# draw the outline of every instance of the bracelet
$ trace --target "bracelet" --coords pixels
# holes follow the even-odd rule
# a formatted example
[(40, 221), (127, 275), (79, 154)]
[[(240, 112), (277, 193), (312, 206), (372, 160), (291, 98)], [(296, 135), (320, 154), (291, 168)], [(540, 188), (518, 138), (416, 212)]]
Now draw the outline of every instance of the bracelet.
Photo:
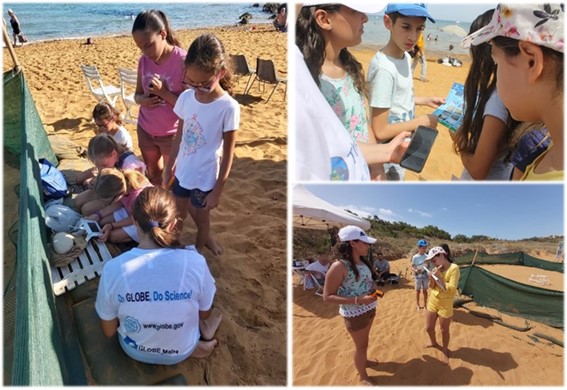
[(355, 299), (355, 305), (359, 304), (358, 303), (357, 300), (358, 302), (358, 296), (356, 296)]

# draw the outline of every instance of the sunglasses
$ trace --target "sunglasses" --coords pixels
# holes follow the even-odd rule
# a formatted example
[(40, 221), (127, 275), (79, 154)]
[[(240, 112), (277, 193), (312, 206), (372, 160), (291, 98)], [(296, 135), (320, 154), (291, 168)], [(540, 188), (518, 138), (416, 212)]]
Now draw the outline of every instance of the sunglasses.
[(183, 82), (183, 86), (186, 87), (194, 89), (204, 93), (210, 93), (213, 89), (214, 85), (220, 78), (220, 76), (221, 72), (218, 72), (216, 76), (211, 80), (209, 82), (203, 83), (194, 84), (190, 82), (184, 81)]

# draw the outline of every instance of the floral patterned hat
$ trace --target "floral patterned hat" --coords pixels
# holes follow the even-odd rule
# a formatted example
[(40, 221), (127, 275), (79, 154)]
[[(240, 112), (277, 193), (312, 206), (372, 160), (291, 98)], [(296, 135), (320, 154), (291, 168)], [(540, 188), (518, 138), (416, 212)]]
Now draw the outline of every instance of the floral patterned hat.
[(489, 24), (463, 39), (460, 45), (464, 48), (481, 44), (489, 41), (495, 37), (500, 36), (531, 42), (538, 45), (547, 47), (562, 53), (564, 52), (564, 4), (555, 3), (557, 4), (499, 4)]

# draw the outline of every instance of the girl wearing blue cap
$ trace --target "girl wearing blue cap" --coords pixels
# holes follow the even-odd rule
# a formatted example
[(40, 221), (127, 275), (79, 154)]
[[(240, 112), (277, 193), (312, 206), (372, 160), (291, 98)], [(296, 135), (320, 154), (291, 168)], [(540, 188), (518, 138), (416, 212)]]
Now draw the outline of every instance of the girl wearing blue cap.
[(377, 242), (375, 238), (368, 237), (361, 228), (354, 226), (346, 226), (339, 231), (338, 235), (341, 242), (338, 248), (340, 259), (332, 264), (326, 276), (323, 295), (323, 300), (339, 305), (339, 314), (343, 316), (345, 325), (355, 344), (354, 363), (362, 382), (368, 385), (373, 385), (366, 371), (368, 363), (367, 354), (369, 335), (373, 320), (376, 314), (377, 297), (370, 294), (374, 285), (372, 266), (367, 257), (369, 246)]

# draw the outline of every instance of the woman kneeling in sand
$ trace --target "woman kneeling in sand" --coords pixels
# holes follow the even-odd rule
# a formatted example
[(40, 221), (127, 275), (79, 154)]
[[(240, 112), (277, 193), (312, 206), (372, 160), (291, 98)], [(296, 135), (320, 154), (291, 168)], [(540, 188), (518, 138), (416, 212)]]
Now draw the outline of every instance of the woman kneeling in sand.
[(450, 326), (453, 316), (453, 304), (459, 281), (460, 275), (460, 271), (458, 266), (450, 261), (447, 252), (440, 246), (430, 248), (426, 260), (430, 260), (435, 269), (429, 273), (429, 298), (427, 302), (426, 323), (426, 330), (430, 339), (430, 343), (425, 347), (440, 347), (436, 340), (435, 327), (438, 317), (439, 319), (442, 337), (442, 351), (444, 355), (444, 362), (448, 364), (449, 354)]
[(373, 385), (366, 372), (366, 368), (369, 363), (367, 359), (367, 352), (370, 330), (376, 313), (377, 297), (370, 295), (374, 284), (372, 266), (370, 261), (366, 258), (370, 245), (376, 242), (375, 238), (368, 237), (363, 230), (355, 226), (346, 226), (339, 231), (338, 235), (340, 240), (339, 251), (341, 260), (336, 262), (330, 267), (325, 280), (323, 298), (326, 301), (339, 304), (339, 314), (344, 317), (345, 325), (355, 344), (354, 363), (362, 382), (368, 385)]
[(95, 307), (100, 318), (103, 332), (107, 337), (113, 337), (118, 330), (118, 339), (125, 353), (135, 360), (150, 364), (175, 365), (189, 357), (204, 358), (210, 355), (218, 341), (213, 338), (222, 318), (220, 311), (212, 306), (216, 290), (215, 283), (204, 258), (194, 249), (186, 249), (180, 246), (176, 224), (177, 212), (173, 195), (168, 191), (159, 187), (148, 187), (142, 191), (134, 203), (133, 216), (139, 239), (139, 246), (117, 257), (105, 265), (100, 281)]

